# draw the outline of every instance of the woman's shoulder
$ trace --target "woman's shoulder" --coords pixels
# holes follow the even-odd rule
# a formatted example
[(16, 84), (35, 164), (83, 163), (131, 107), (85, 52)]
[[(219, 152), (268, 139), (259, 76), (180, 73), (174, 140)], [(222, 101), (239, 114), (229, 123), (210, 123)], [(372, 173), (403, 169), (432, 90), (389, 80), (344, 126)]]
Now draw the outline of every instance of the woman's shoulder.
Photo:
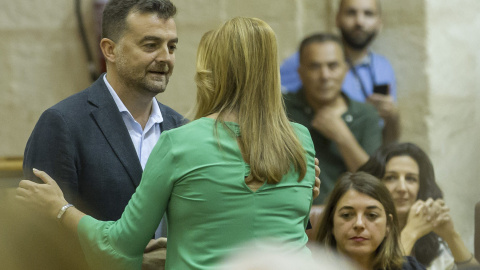
[(292, 122), (290, 122), (291, 125), (295, 133), (301, 142), (305, 147), (306, 143), (308, 145), (312, 145), (313, 147), (313, 144), (310, 133), (307, 127), (304, 126), (298, 123)]
[(308, 128), (301, 124), (294, 122), (290, 122), (290, 124), (294, 130), (297, 134), (298, 136), (299, 132), (301, 134), (310, 134)]
[(162, 136), (165, 135), (171, 136), (176, 138), (188, 136), (197, 137), (199, 136), (199, 131), (200, 133), (205, 132), (209, 132), (210, 134), (212, 124), (210, 120), (210, 119), (205, 118), (201, 118), (193, 121), (189, 122), (184, 125), (168, 130), (162, 131)]
[(405, 260), (402, 266), (402, 270), (425, 270), (426, 268), (413, 257), (411, 256), (405, 256), (404, 258)]

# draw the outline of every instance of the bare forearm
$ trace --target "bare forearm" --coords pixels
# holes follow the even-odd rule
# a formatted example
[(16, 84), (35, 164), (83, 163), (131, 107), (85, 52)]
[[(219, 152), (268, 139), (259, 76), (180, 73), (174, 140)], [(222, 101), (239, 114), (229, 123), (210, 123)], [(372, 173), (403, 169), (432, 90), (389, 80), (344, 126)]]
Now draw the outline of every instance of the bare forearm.
[(86, 215), (84, 213), (73, 207), (69, 207), (62, 217), (60, 221), (63, 227), (68, 231), (75, 235), (77, 234), (77, 228), (81, 218)]
[(384, 119), (385, 123), (385, 125), (383, 129), (383, 145), (386, 145), (390, 143), (398, 141), (400, 137), (400, 121), (398, 113), (394, 115), (393, 115), (388, 118)]
[[(465, 262), (472, 258), (472, 254), (465, 245), (459, 234), (455, 231), (455, 232), (448, 235), (448, 237), (443, 238), (447, 243), (451, 251), (454, 258), (455, 262)], [(468, 264), (479, 264), (475, 259), (474, 257)]]
[(405, 256), (411, 255), (411, 253), (415, 244), (418, 239), (415, 232), (408, 229), (409, 228), (404, 228), (406, 229), (402, 230), (400, 240), (402, 246), (403, 252)]
[(337, 145), (345, 163), (347, 168), (350, 172), (354, 172), (367, 161), (369, 157), (368, 155), (355, 138), (349, 130), (343, 134), (336, 137), (335, 141)]

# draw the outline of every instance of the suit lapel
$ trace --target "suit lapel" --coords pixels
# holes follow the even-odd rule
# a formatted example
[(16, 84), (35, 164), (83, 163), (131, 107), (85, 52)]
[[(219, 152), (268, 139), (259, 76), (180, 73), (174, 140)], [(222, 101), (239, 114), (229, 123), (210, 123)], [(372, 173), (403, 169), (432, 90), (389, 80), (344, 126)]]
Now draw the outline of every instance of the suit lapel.
[(117, 157), (125, 168), (135, 186), (139, 185), (143, 171), (127, 129), (124, 123), (121, 115), (112, 97), (103, 81), (103, 75), (91, 86), (89, 94), (89, 101), (92, 106), (91, 114)]
[(178, 124), (175, 123), (172, 118), (170, 114), (167, 112), (166, 107), (166, 106), (157, 101), (158, 104), (162, 115), (163, 119), (162, 123), (160, 124), (161, 132), (165, 131), (178, 127)]

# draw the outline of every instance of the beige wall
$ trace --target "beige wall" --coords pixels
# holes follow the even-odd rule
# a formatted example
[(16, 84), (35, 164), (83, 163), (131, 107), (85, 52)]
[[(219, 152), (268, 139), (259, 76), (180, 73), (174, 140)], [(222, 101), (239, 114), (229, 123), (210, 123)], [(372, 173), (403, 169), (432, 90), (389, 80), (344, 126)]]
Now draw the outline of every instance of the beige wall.
[[(470, 247), (473, 247), (473, 204), (480, 199), (480, 189), (476, 176), (479, 172), (480, 144), (476, 138), (479, 133), (479, 110), (475, 104), (479, 99), (480, 50), (476, 47), (479, 42), (480, 19), (477, 15), (480, 10), (480, 2), (476, 0), (442, 1), (425, 0), (383, 0), (384, 28), (372, 48), (390, 59), (397, 75), (398, 85), (398, 101), (402, 116), (403, 140), (417, 143), (430, 154), (434, 162), (439, 183), (444, 191), (457, 227)], [(35, 123), (42, 111), (64, 98), (88, 86), (90, 82), (85, 57), (77, 30), (73, 10), (73, 1), (55, 0), (20, 0), (14, 1), (0, 0), (0, 90), (2, 94), (0, 101), (0, 156), (22, 155), (26, 141)], [(179, 11), (176, 20), (180, 40), (175, 71), (167, 91), (157, 98), (185, 115), (193, 105), (195, 97), (195, 87), (193, 81), (196, 47), (202, 34), (232, 16), (253, 16), (265, 20), (277, 33), (281, 59), (296, 51), (299, 42), (305, 35), (318, 31), (334, 30), (334, 13), (339, 0), (173, 0)], [(92, 0), (85, 0), (82, 5), (87, 27), (90, 31), (93, 27), (91, 6)], [(95, 46), (94, 35), (90, 32), (91, 47)]]
[(428, 97), (430, 106), (430, 112), (426, 119), (430, 136), (428, 136), (430, 151), (436, 170), (436, 174), (451, 209), (455, 224), (467, 242), (469, 247), (473, 246), (472, 231), (474, 204), (480, 200), (480, 183), (477, 177), (480, 172), (480, 142), (478, 138), (480, 131), (480, 109), (478, 105), (480, 101), (480, 52), (479, 48), (480, 38), (478, 34), (480, 27), (480, 19), (478, 15), (480, 8), (480, 2), (475, 0), (444, 1), (427, 0), (426, 4), (427, 16), (427, 48), (428, 60), (426, 64), (426, 72), (430, 87)]

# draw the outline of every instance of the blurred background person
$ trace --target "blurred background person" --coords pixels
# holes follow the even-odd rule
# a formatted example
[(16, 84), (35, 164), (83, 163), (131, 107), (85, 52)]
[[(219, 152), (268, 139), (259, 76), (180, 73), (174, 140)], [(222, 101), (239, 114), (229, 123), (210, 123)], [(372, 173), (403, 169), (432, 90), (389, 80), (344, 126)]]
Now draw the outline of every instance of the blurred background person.
[(414, 256), (429, 269), (438, 270), (456, 269), (456, 266), (465, 265), (479, 265), (473, 255), (466, 247), (460, 235), (455, 229), (452, 219), (449, 214), (449, 209), (444, 202), (442, 192), (436, 182), (433, 166), (429, 158), (424, 151), (414, 144), (410, 143), (399, 143), (383, 147), (376, 151), (365, 165), (358, 170), (367, 172), (379, 178), (387, 187), (393, 198), (401, 230), (401, 241), (405, 254)]
[[(400, 133), (400, 125), (398, 109), (396, 104), (397, 94), (395, 74), (389, 61), (384, 57), (372, 51), (370, 46), (382, 27), (380, 0), (341, 0), (336, 17), (336, 26), (340, 31), (349, 69), (343, 81), (342, 91), (353, 100), (360, 102), (368, 102), (375, 106), (383, 121), (383, 140), (384, 144), (399, 140)], [(286, 93), (297, 92), (302, 86), (302, 82), (297, 72), (300, 62), (300, 56), (298, 52), (283, 61), (281, 67), (282, 90)]]
[(341, 91), (342, 82), (348, 69), (345, 59), (340, 39), (334, 35), (325, 33), (319, 33), (307, 37), (301, 42), (299, 51), (300, 57), (300, 64), (298, 72), (303, 83), (299, 92), (284, 94), (284, 98), (287, 114), (290, 120), (301, 124), (309, 129), (315, 148), (321, 171), (322, 186), (319, 197), (315, 199), (314, 204), (322, 204), (329, 193), (333, 188), (338, 177), (346, 171), (354, 172), (368, 160), (370, 154), (374, 152), (382, 143), (382, 132), (379, 123), (380, 119), (374, 107), (369, 104), (354, 101)]

